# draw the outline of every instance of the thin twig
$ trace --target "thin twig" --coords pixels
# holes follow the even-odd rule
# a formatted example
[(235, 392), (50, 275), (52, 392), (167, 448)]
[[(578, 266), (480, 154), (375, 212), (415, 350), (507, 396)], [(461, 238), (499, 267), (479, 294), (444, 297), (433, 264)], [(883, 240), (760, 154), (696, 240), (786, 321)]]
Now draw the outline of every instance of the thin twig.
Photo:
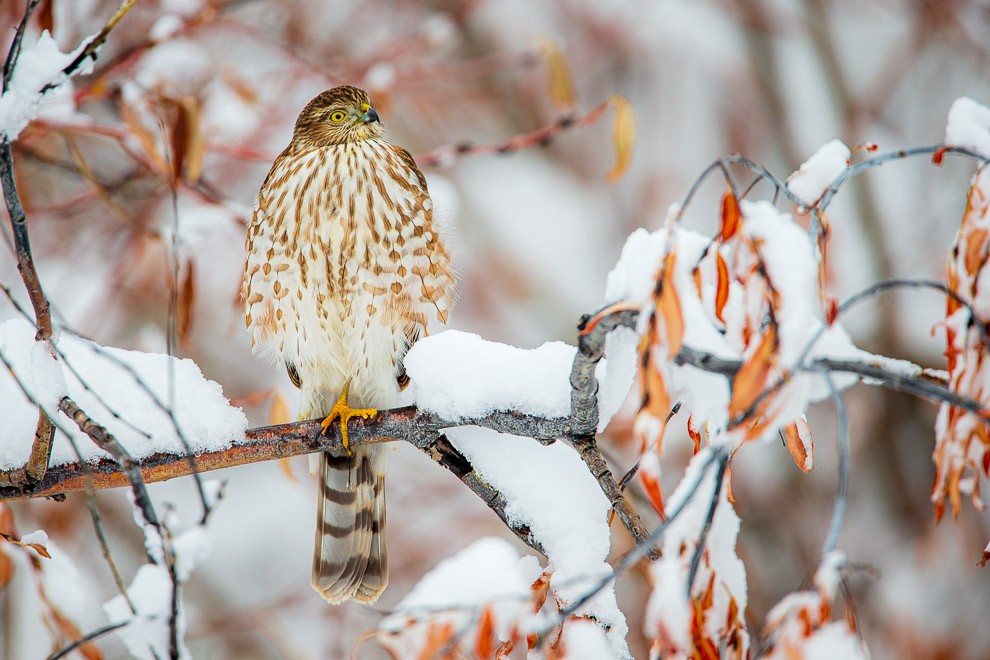
[(833, 399), (835, 403), (838, 420), (838, 481), (835, 508), (822, 553), (822, 562), (835, 549), (847, 506), (848, 485), (850, 472), (849, 457), (849, 421), (847, 409), (844, 401), (831, 376), (827, 374), (826, 379)]
[(719, 462), (715, 477), (715, 482), (712, 499), (706, 517), (705, 522), (700, 533), (696, 547), (693, 553), (686, 585), (687, 597), (690, 601), (693, 586), (707, 542), (707, 537), (711, 528), (716, 510), (721, 499), (722, 486), (727, 467), (728, 459)]
[(110, 624), (95, 630), (80, 638), (56, 652), (48, 656), (47, 660), (60, 660), (79, 648), (84, 645), (93, 642), (106, 635), (132, 623), (132, 620), (126, 620)]

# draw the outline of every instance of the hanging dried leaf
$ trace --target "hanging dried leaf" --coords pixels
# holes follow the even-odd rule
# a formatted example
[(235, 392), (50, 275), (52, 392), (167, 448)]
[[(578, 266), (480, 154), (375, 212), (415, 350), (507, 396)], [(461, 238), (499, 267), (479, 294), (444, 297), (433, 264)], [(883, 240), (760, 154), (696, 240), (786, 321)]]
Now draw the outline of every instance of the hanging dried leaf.
[(736, 234), (741, 224), (742, 216), (739, 203), (728, 182), (726, 185), (726, 191), (723, 195), (721, 205), (720, 239), (723, 241), (728, 241)]
[(662, 520), (666, 518), (664, 501), (662, 491), (659, 480), (659, 461), (654, 453), (650, 452), (641, 458), (638, 474), (641, 483), (648, 500), (653, 509)]
[(195, 183), (200, 176), (205, 149), (205, 145), (200, 128), (200, 114), (198, 101), (193, 97), (188, 96), (172, 101), (176, 109), (176, 118), (171, 133), (172, 149), (173, 183), (184, 177), (189, 183)]
[(4, 533), (0, 533), (0, 538), (12, 544), (23, 547), (32, 549), (44, 558), (51, 559), (51, 556), (46, 547), (38, 543), (26, 543), (16, 539), (14, 536)]
[(715, 313), (718, 320), (724, 324), (726, 323), (723, 313), (729, 296), (730, 284), (728, 268), (726, 261), (719, 251), (715, 251), (717, 281), (715, 303)]
[(494, 619), (491, 607), (490, 605), (486, 605), (482, 612), (478, 628), (476, 642), (474, 652), (478, 658), (486, 659), (492, 657), (494, 653), (496, 645), (498, 641), (494, 629)]
[(552, 576), (552, 572), (544, 570), (541, 574), (530, 587), (533, 599), (533, 612), (539, 612), (543, 606), (549, 593), (550, 582)]
[(737, 373), (733, 381), (731, 398), (729, 406), (729, 417), (734, 420), (743, 413), (749, 412), (767, 384), (768, 377), (775, 363), (778, 345), (776, 329), (775, 325), (771, 324), (763, 335), (757, 348), (749, 359), (742, 366)]
[(615, 111), (613, 126), (613, 141), (615, 149), (616, 159), (614, 166), (608, 173), (606, 178), (610, 182), (615, 182), (623, 175), (630, 165), (635, 137), (635, 119), (631, 106), (625, 98), (618, 96), (613, 96), (609, 99), (609, 103)]
[(665, 256), (661, 275), (662, 279), (658, 309), (664, 322), (665, 334), (667, 345), (667, 355), (670, 360), (679, 352), (682, 345), (685, 327), (679, 299), (675, 286), (674, 271), (676, 256), (674, 252), (670, 252)]
[(787, 447), (797, 467), (807, 474), (813, 469), (814, 459), (814, 449), (812, 432), (803, 414), (798, 420), (785, 426), (785, 435)]
[(178, 290), (176, 313), (176, 320), (179, 342), (181, 346), (189, 346), (193, 319), (193, 311), (196, 299), (195, 268), (193, 260), (189, 258), (183, 271), (183, 277)]
[(576, 95), (570, 70), (563, 52), (558, 42), (547, 37), (540, 45), (540, 51), (545, 60), (549, 76), (549, 89), (551, 98), (555, 105), (566, 110), (572, 110), (576, 105)]
[(14, 563), (2, 548), (0, 548), (0, 593), (4, 590), (11, 580), (14, 574), (15, 568)]
[(429, 660), (452, 659), (457, 657), (456, 650), (459, 646), (454, 640), (454, 627), (452, 622), (448, 621), (432, 622), (428, 625), (425, 643), (418, 656), (419, 660)]

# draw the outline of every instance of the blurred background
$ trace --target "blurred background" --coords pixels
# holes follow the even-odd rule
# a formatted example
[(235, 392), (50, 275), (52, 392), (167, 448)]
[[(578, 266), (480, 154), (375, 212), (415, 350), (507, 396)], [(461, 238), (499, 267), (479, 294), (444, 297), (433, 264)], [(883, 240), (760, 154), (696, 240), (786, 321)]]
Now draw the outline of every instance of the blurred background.
[[(141, 0), (111, 35), (93, 72), (56, 94), (14, 146), (17, 179), (43, 284), (60, 321), (106, 345), (165, 352), (171, 290), (178, 291), (178, 354), (193, 359), (258, 426), (294, 416), (295, 392), (281, 370), (252, 357), (238, 300), (246, 217), (273, 157), (286, 145), (300, 107), (321, 90), (346, 82), (369, 89), (392, 141), (422, 157), (445, 145), (497, 143), (590, 109), (615, 93), (630, 100), (638, 128), (631, 167), (616, 184), (605, 181), (614, 160), (610, 119), (561, 132), (551, 143), (508, 154), (456, 157), (424, 169), (460, 273), (460, 298), (449, 325), (527, 348), (555, 339), (572, 342), (578, 317), (603, 305), (605, 277), (632, 229), (660, 227), (668, 205), (680, 201), (705, 167), (719, 156), (739, 151), (784, 178), (826, 141), (877, 142), (881, 151), (940, 143), (948, 107), (960, 95), (990, 104), (990, 3), (985, 0), (654, 0), (438, 0), (433, 2), (278, 0)], [(388, 483), (391, 586), (375, 608), (328, 607), (309, 587), (315, 488), (304, 459), (236, 468), (216, 475), (229, 481), (226, 498), (212, 518), (212, 555), (187, 585), (188, 643), (195, 658), (343, 658), (435, 562), (486, 534), (515, 539), (460, 482), (409, 447), (395, 447)], [(966, 505), (960, 518), (934, 526), (931, 502), (934, 405), (859, 385), (846, 393), (852, 421), (853, 466), (848, 515), (839, 544), (851, 560), (872, 567), (851, 576), (848, 602), (875, 658), (984, 658), (990, 656), (990, 573), (975, 566), (990, 533), (990, 517)], [(840, 299), (890, 277), (942, 278), (974, 165), (951, 157), (939, 168), (922, 158), (892, 162), (846, 184), (831, 207), (830, 293)], [(809, 415), (817, 444), (816, 471), (804, 476), (779, 444), (748, 445), (733, 462), (732, 485), (742, 526), (738, 552), (748, 569), (750, 630), (756, 636), (769, 609), (785, 594), (809, 584), (832, 513), (835, 484), (835, 410), (823, 404)], [(886, 293), (842, 319), (860, 347), (934, 367), (944, 366), (941, 343), (930, 331), (944, 313), (944, 300), (931, 292)], [(87, 598), (63, 607), (84, 632), (106, 623), (98, 606), (115, 593), (81, 494), (61, 503), (23, 502), (12, 507), (21, 533), (41, 527), (71, 557)], [(0, 599), (0, 656), (39, 658), (51, 652), (29, 571), (21, 569)], [(47, 27), (65, 51), (97, 31), (117, 6), (116, 0), (44, 0), (28, 31), (28, 45)], [(98, 499), (110, 542), (126, 580), (143, 559), (142, 540), (121, 492), (103, 492)], [(636, 658), (646, 654), (641, 621), (648, 586), (642, 573), (621, 577), (618, 588)], [(601, 440), (619, 475), (636, 459), (629, 405)], [(717, 227), (721, 178), (710, 177), (685, 215), (686, 226), (711, 234)], [(692, 449), (681, 418), (674, 418), (664, 457), (665, 492), (671, 492)], [(191, 523), (198, 509), (189, 479), (151, 487), (154, 497)], [(6, 219), (0, 232), (0, 280), (24, 300)], [(23, 1), (0, 3), (3, 52), (23, 11)], [(178, 227), (178, 283), (169, 281), (172, 228)], [(123, 647), (110, 637), (101, 644), (108, 657), (123, 657)], [(363, 642), (357, 657), (384, 657), (373, 642)], [(612, 552), (628, 550), (630, 539), (616, 528)], [(763, 184), (750, 197), (770, 199), (774, 192)], [(0, 321), (16, 314), (0, 301)], [(179, 151), (182, 177), (171, 176)]]

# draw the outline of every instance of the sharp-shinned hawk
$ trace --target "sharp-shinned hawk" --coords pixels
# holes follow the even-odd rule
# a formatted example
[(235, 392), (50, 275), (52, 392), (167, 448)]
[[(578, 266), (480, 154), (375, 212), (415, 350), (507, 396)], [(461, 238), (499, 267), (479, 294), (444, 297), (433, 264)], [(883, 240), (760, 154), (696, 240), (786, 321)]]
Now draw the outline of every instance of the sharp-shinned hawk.
[(349, 417), (374, 415), (377, 408), (394, 407), (407, 380), (401, 363), (405, 354), (434, 318), (445, 324), (453, 299), (454, 279), (449, 257), (433, 223), (433, 207), (426, 182), (409, 152), (384, 140), (382, 125), (366, 91), (343, 85), (317, 95), (299, 114), (290, 145), (275, 160), (261, 188), (247, 234), (247, 262), (242, 288), (247, 324), (255, 351), (284, 362), (294, 383), (301, 389), (300, 419), (326, 416), (324, 427), (339, 416), (346, 451), (322, 453), (312, 584), (333, 605), (347, 600), (374, 603), (387, 585), (384, 479), (387, 465), (387, 448), (366, 445), (349, 449), (346, 432)]

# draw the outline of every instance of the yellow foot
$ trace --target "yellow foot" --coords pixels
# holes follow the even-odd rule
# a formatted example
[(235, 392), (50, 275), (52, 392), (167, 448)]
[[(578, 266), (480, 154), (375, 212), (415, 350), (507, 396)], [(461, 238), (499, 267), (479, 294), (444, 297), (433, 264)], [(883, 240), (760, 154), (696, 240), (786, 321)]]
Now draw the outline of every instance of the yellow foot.
[(348, 403), (347, 399), (349, 390), (349, 381), (344, 386), (339, 398), (321, 424), (322, 433), (326, 434), (327, 430), (333, 421), (340, 418), (341, 437), (343, 446), (348, 455), (352, 454), (349, 446), (348, 429), (347, 424), (350, 418), (355, 417), (359, 417), (369, 419), (377, 414), (377, 409), (371, 408), (351, 408)]

